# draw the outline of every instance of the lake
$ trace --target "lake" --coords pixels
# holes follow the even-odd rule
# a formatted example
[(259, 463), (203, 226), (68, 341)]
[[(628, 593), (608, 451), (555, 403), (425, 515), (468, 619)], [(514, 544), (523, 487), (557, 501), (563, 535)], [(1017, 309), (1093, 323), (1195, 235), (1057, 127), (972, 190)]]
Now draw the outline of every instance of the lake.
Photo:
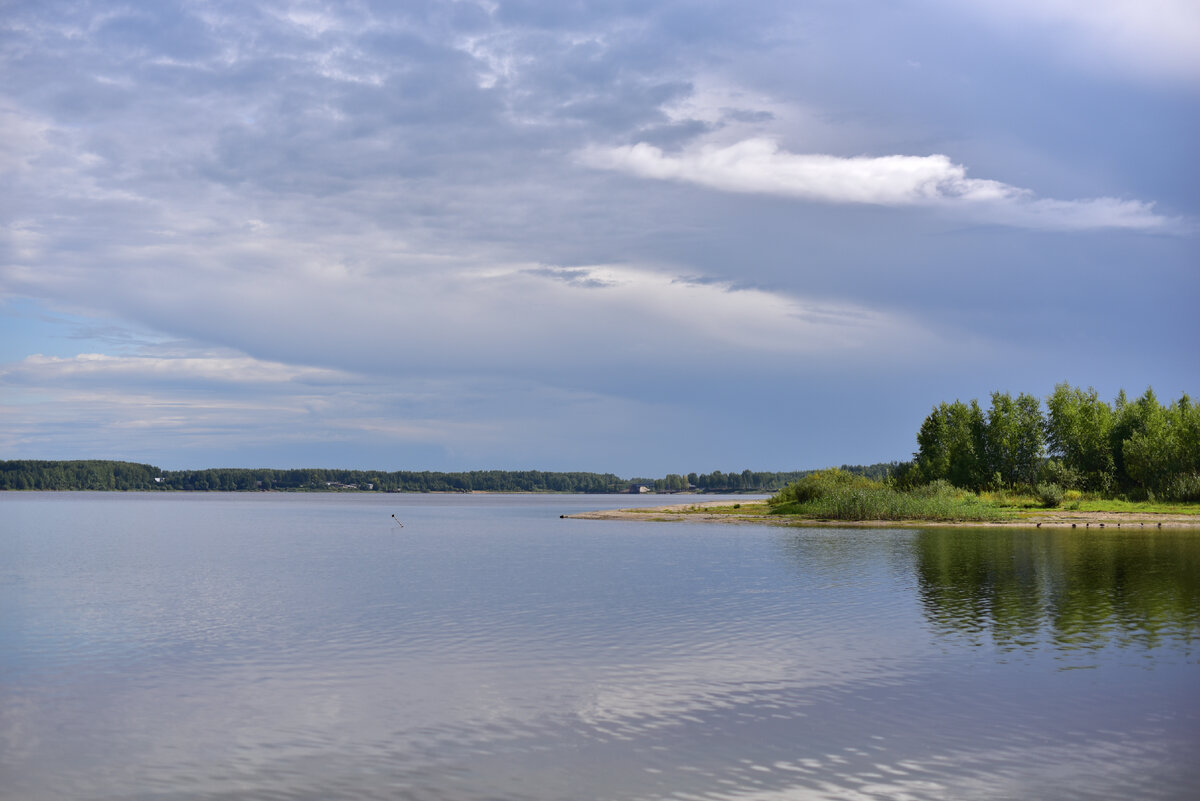
[(1200, 531), (870, 530), (559, 519), (559, 514), (664, 501), (630, 496), (493, 495), (0, 493), (0, 796), (4, 799), (446, 799), (702, 799), (744, 801), (799, 799), (1192, 799), (1200, 781)]

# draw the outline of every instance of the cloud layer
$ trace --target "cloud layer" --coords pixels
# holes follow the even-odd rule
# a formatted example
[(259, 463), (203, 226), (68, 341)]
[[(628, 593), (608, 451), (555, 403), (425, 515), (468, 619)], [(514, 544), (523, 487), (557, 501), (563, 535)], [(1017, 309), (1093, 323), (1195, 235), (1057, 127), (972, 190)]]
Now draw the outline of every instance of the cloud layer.
[[(1047, 390), (1056, 380), (1181, 392), (1195, 339), (1197, 193), (1186, 168), (1195, 158), (1189, 8), (1164, 1), (1157, 16), (1125, 3), (1075, 4), (795, 3), (662, 2), (648, 8), (609, 3), (447, 2), (320, 4), (302, 0), (166, 2), (128, 6), (86, 1), (8, 4), (0, 24), (0, 182), (0, 444), (10, 456), (122, 455), (180, 467), (222, 463), (454, 468), (487, 466), (598, 469), (629, 473), (804, 466), (905, 457), (921, 415), (944, 396)], [(1149, 323), (1097, 326), (1096, 310)], [(1093, 69), (1091, 57), (1113, 53), (1113, 69)]]

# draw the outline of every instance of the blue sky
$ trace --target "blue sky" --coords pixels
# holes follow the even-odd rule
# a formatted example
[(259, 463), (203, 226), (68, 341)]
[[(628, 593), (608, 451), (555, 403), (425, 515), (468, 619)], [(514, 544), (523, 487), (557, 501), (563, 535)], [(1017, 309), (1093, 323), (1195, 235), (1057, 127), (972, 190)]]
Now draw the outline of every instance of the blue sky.
[(0, 458), (124, 458), (172, 468), (221, 466), (593, 470), (640, 476), (696, 470), (797, 469), (908, 458), (931, 405), (999, 390), (1047, 395), (1058, 381), (1115, 393), (1200, 394), (1200, 6), (1190, 0), (818, 0), (814, 2), (369, 2), (80, 2), (5, 3), (0, 31)]

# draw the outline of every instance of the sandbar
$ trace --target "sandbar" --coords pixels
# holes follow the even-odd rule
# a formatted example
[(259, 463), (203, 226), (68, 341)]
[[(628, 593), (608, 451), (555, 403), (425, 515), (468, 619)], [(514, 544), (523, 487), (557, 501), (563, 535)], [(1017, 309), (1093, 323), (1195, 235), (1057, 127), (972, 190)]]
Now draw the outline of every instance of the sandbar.
[(1055, 528), (1143, 530), (1172, 529), (1200, 529), (1200, 516), (1172, 514), (1116, 512), (1096, 512), (1054, 509), (1021, 511), (1020, 516), (1009, 520), (991, 521), (865, 520), (830, 520), (791, 515), (767, 515), (764, 501), (741, 502), (740, 509), (730, 510), (735, 501), (723, 500), (651, 507), (593, 511), (564, 515), (564, 519), (631, 520), (673, 522), (687, 521), (712, 523), (815, 527), (904, 527), (909, 528), (948, 527), (1023, 528)]

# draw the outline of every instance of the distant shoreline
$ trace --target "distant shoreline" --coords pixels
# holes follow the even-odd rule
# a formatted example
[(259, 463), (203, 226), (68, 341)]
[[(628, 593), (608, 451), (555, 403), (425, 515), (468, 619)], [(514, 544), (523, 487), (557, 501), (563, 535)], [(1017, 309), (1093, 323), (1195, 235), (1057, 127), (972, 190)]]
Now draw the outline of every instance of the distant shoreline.
[(752, 524), (795, 527), (862, 528), (914, 528), (937, 527), (968, 528), (1044, 528), (1090, 530), (1117, 530), (1200, 529), (1200, 516), (1150, 513), (1070, 511), (1051, 509), (1025, 513), (1011, 520), (991, 521), (867, 520), (835, 520), (811, 518), (795, 515), (769, 515), (766, 502), (746, 502), (737, 511), (723, 511), (730, 508), (729, 501), (714, 501), (704, 503), (676, 504), (654, 507), (593, 511), (563, 515), (564, 519), (631, 520), (666, 522), (697, 522), (731, 524)]
[[(645, 498), (650, 495), (669, 497), (689, 496), (694, 497), (719, 496), (763, 496), (771, 493), (760, 490), (725, 490), (649, 493), (637, 494), (626, 491), (542, 490), (382, 490), (321, 488), (187, 489), (171, 487), (116, 489), (84, 488), (32, 488), (14, 489), (0, 487), (0, 497), (5, 493), (76, 493), (80, 492), (109, 493), (139, 493), (157, 495), (188, 494), (269, 494), (388, 495), (580, 495)], [(729, 503), (729, 501), (717, 501), (716, 503)]]

